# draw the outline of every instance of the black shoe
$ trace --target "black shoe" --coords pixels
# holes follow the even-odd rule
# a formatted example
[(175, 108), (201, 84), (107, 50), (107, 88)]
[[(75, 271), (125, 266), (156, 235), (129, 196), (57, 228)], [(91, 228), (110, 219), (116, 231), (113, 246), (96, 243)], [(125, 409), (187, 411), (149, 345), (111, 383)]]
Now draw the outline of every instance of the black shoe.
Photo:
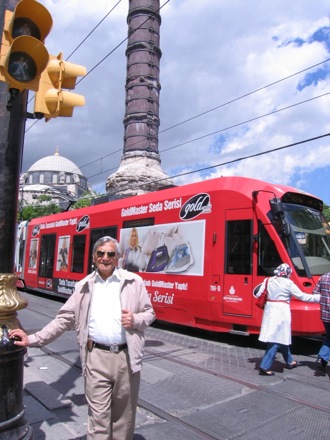
[(301, 364), (299, 362), (295, 361), (294, 360), (291, 364), (287, 364), (287, 368), (289, 369), (293, 369), (299, 366), (301, 366)]
[(318, 368), (323, 371), (325, 371), (327, 366), (327, 360), (326, 362), (323, 358), (319, 357), (317, 360)]
[(260, 375), (269, 376), (273, 376), (275, 373), (270, 370), (266, 370), (261, 368), (259, 369), (259, 373)]

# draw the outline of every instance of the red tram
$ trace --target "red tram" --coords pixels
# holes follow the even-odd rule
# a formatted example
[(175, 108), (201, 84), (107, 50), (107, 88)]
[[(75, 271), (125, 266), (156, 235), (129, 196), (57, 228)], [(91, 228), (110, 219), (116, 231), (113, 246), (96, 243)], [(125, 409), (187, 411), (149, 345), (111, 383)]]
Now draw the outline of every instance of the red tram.
[[(262, 312), (255, 306), (254, 288), (282, 262), (288, 262), (293, 268), (292, 280), (305, 292), (311, 293), (320, 275), (330, 270), (330, 250), (329, 227), (322, 214), (322, 201), (311, 195), (287, 186), (272, 184), (254, 179), (237, 177), (223, 177), (115, 201), (32, 220), (18, 225), (16, 266), (21, 286), (27, 289), (65, 297), (71, 295), (75, 284), (93, 269), (91, 251), (96, 240), (108, 234), (120, 242), (123, 254), (118, 263), (141, 274), (152, 301), (158, 320), (215, 331), (248, 334), (259, 333)], [(319, 305), (304, 303), (293, 299), (291, 303), (293, 335), (321, 334), (324, 330), (320, 317)], [(128, 252), (130, 240), (138, 241), (137, 252)]]

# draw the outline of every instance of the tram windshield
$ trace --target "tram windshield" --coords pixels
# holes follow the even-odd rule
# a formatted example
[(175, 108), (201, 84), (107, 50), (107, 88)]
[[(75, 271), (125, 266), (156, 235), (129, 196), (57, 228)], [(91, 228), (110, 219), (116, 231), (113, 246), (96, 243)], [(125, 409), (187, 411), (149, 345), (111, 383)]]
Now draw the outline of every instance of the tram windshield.
[(287, 248), (293, 264), (300, 275), (308, 275), (306, 276), (321, 275), (330, 271), (330, 228), (328, 223), (322, 213), (317, 210), (305, 206), (290, 204), (283, 204), (285, 215), (285, 223), (289, 224), (290, 226), (286, 233), (282, 234), (282, 239)]

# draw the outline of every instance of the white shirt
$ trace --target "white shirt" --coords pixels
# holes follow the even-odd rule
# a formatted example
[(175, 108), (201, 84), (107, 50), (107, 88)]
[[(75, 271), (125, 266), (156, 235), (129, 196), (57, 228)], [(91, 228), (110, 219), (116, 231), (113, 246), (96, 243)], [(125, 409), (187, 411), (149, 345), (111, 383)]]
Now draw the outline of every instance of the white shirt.
[(120, 280), (117, 270), (115, 269), (112, 275), (107, 280), (103, 280), (98, 273), (96, 275), (93, 294), (92, 298), (89, 325), (89, 336), (94, 342), (106, 345), (119, 344), (126, 343), (125, 331), (121, 324), (121, 319), (122, 311), (120, 297)]

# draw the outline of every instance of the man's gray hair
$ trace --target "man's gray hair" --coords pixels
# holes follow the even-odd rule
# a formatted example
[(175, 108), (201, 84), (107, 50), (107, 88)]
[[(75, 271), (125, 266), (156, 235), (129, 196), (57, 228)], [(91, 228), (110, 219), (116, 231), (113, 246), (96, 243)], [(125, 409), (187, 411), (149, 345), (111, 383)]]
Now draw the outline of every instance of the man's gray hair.
[(102, 237), (95, 242), (93, 249), (93, 255), (95, 254), (99, 247), (108, 242), (113, 242), (115, 245), (116, 253), (121, 256), (121, 252), (119, 244), (117, 240), (109, 236), (105, 236), (103, 237)]

